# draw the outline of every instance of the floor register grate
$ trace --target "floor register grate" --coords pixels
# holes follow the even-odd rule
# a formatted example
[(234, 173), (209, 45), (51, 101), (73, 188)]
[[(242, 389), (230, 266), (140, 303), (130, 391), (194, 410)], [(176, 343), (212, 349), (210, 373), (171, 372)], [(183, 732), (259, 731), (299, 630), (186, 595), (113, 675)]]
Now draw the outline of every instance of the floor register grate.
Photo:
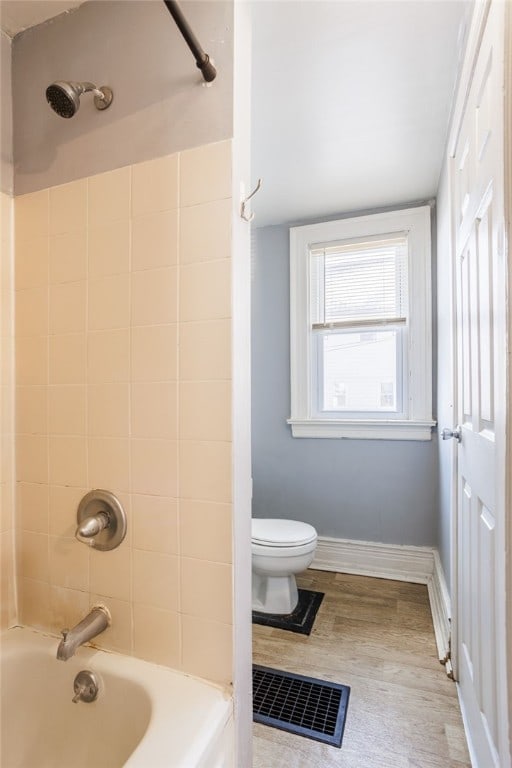
[(341, 747), (350, 691), (350, 687), (335, 683), (277, 670), (259, 665), (253, 665), (253, 721), (271, 726), (334, 746)]

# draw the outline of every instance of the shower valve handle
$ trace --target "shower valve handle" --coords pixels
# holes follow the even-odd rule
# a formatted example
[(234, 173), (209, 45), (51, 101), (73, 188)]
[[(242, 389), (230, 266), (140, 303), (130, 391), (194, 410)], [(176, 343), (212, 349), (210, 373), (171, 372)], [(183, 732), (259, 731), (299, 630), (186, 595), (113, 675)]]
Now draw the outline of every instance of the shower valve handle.
[(92, 538), (109, 526), (110, 520), (108, 514), (105, 512), (100, 512), (96, 515), (88, 518), (77, 528), (77, 536), (88, 538)]

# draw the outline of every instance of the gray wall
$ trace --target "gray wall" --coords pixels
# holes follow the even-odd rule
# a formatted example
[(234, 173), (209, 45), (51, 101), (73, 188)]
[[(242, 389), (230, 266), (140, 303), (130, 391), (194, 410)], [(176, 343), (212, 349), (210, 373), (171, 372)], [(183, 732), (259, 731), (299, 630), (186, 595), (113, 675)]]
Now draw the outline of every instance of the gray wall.
[[(455, 310), (453, 303), (453, 293), (452, 266), (450, 250), (450, 232), (448, 188), (448, 167), (445, 162), (438, 194), (438, 265), (437, 269), (438, 297), (438, 414), (440, 430), (444, 427), (451, 427), (455, 424), (454, 401), (454, 383), (453, 314)], [(454, 505), (452, 484), (455, 445), (454, 441), (443, 441), (438, 438), (438, 463), (439, 485), (438, 516), (438, 548), (449, 590), (451, 582), (451, 511)]]
[(435, 545), (437, 536), (437, 445), (435, 432), (430, 442), (365, 440), (294, 439), (285, 420), (290, 416), (289, 296), (289, 229), (286, 224), (255, 230), (252, 261), (252, 403), (253, 513), (255, 517), (281, 517), (311, 522), (323, 536), (409, 545)]
[(1, 84), (0, 82), (2, 104), (0, 112), (1, 161), (0, 172), (0, 190), (12, 195), (13, 187), (13, 155), (12, 132), (12, 99), (11, 76), (11, 39), (0, 31), (0, 68)]
[[(205, 86), (191, 54), (168, 11), (160, 0), (105, 0), (98, 2), (91, 0), (74, 11), (21, 33), (13, 42), (14, 135), (15, 193), (24, 193), (232, 136), (233, 26), (233, 2), (182, 2), (182, 8), (205, 51), (215, 60), (219, 75), (211, 86)], [(54, 80), (87, 80), (111, 86), (115, 94), (112, 106), (104, 113), (94, 109), (90, 95), (82, 98), (80, 110), (72, 119), (62, 119), (52, 112), (45, 100), (45, 88)]]

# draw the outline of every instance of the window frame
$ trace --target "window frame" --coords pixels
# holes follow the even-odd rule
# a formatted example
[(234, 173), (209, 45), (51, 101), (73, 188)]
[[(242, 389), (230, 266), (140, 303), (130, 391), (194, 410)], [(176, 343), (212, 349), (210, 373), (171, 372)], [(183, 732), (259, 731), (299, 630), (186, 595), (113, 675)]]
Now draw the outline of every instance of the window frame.
[[(290, 228), (290, 354), (291, 376), (291, 416), (287, 421), (294, 437), (414, 440), (430, 440), (432, 427), (436, 425), (432, 418), (432, 327), (430, 206), (426, 205), (389, 212), (364, 215)], [(385, 413), (377, 418), (352, 417), (320, 418), (315, 413), (318, 400), (315, 385), (315, 347), (310, 321), (310, 250), (319, 244), (359, 238), (390, 235), (406, 231), (408, 239), (408, 320), (406, 328), (407, 358), (403, 384), (405, 417), (392, 419)]]

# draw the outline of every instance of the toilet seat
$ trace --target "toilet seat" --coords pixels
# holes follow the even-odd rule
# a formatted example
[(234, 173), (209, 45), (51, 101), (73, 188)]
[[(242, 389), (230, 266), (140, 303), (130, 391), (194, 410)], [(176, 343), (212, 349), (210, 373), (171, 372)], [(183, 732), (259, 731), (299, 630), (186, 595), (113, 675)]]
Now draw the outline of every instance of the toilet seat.
[(317, 533), (314, 527), (309, 524), (298, 521), (283, 519), (260, 519), (254, 518), (252, 521), (252, 541), (253, 545), (281, 548), (302, 546), (316, 541), (317, 537)]

